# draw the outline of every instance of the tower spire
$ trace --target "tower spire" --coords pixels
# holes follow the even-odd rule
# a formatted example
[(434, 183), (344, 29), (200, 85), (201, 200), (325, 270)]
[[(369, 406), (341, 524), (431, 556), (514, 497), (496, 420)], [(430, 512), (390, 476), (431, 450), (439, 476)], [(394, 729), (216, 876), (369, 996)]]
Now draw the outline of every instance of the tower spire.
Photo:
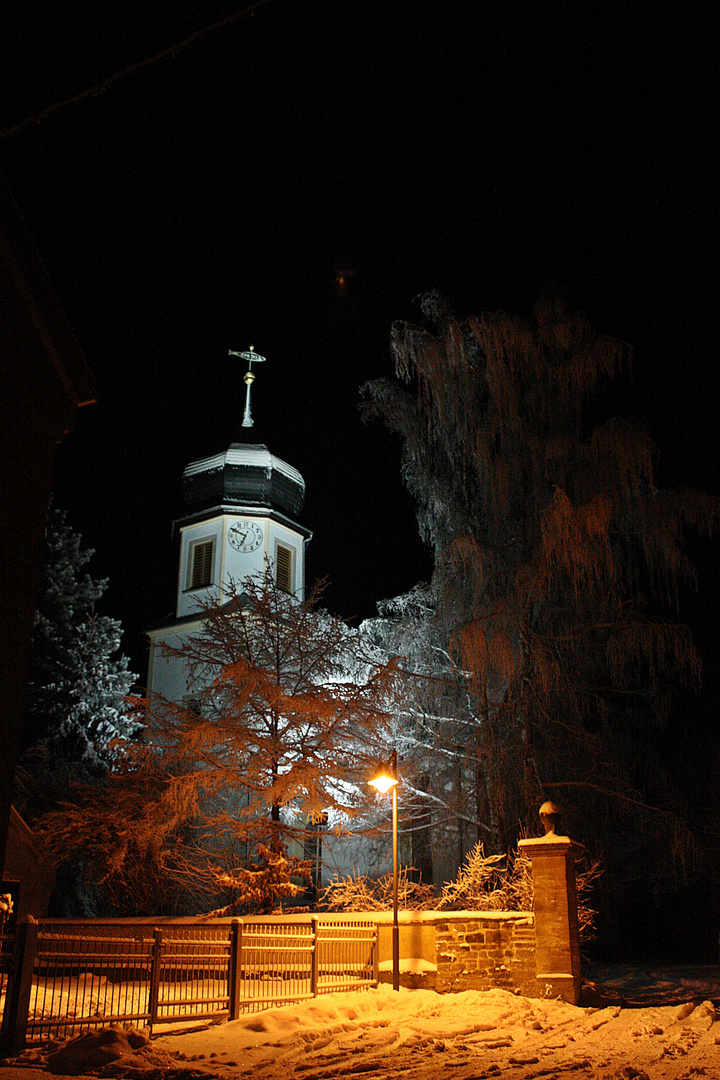
[(254, 423), (251, 411), (251, 387), (256, 377), (252, 370), (252, 363), (265, 362), (266, 358), (256, 353), (252, 344), (250, 345), (249, 350), (240, 352), (229, 350), (228, 355), (240, 357), (248, 362), (248, 369), (243, 378), (246, 388), (245, 404), (242, 424), (243, 428), (251, 428)]

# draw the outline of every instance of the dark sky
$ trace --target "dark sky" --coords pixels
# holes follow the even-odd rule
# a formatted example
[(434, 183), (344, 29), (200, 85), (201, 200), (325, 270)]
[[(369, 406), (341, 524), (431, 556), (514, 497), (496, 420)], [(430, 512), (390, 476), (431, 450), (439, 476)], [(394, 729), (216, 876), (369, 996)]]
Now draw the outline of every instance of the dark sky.
[[(330, 577), (327, 606), (346, 617), (372, 614), (376, 600), (405, 590), (430, 570), (399, 475), (399, 446), (377, 425), (365, 428), (357, 415), (358, 388), (366, 379), (391, 373), (389, 334), (393, 319), (420, 317), (414, 296), (432, 287), (448, 295), (461, 315), (499, 307), (527, 313), (546, 281), (560, 281), (603, 329), (635, 345), (635, 377), (618, 406), (648, 415), (661, 450), (660, 480), (717, 489), (715, 414), (717, 394), (717, 29), (681, 5), (407, 2), (403, 0), (269, 0), (251, 14), (0, 142), (0, 164), (99, 384), (99, 403), (85, 410), (58, 455), (56, 497), (95, 554), (94, 572), (111, 576), (105, 611), (122, 619), (133, 656), (142, 656), (142, 630), (171, 611), (176, 570), (169, 523), (182, 513), (180, 477), (186, 462), (229, 443), (241, 417), (243, 367), (226, 353), (252, 344), (268, 358), (254, 386), (258, 436), (303, 472), (308, 490), (303, 522), (314, 530), (307, 575)], [(14, 0), (0, 43), (0, 127), (4, 129), (242, 9), (232, 1), (56, 4)]]

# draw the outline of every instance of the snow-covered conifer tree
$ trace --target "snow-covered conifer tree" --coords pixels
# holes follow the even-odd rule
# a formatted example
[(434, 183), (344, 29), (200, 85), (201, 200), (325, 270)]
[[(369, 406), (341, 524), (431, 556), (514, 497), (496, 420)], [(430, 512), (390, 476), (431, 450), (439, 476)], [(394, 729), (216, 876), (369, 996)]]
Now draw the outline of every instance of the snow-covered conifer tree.
[(126, 699), (136, 678), (129, 670), (129, 659), (118, 652), (123, 632), (119, 621), (96, 612), (96, 604), (107, 588), (107, 581), (94, 579), (84, 569), (95, 552), (81, 549), (81, 537), (72, 531), (62, 511), (50, 509), (46, 530), (45, 557), (40, 580), (34, 629), (32, 661), (26, 701), (26, 731), (27, 749), (41, 745), (47, 748), (49, 761), (71, 763), (91, 769), (112, 767), (126, 742), (138, 731), (138, 721)]

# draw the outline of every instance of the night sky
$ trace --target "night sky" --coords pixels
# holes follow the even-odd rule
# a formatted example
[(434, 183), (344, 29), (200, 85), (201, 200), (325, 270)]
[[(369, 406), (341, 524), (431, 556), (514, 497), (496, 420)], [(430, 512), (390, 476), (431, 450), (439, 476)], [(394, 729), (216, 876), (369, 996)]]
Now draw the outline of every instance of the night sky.
[[(690, 5), (565, 4), (268, 0), (249, 14), (31, 126), (0, 138), (0, 164), (98, 383), (98, 404), (85, 409), (57, 455), (56, 500), (95, 553), (93, 572), (111, 577), (103, 611), (121, 619), (136, 670), (141, 670), (145, 629), (173, 611), (176, 566), (170, 523), (182, 514), (180, 477), (187, 462), (226, 446), (240, 431), (244, 365), (226, 354), (252, 345), (269, 360), (258, 371), (254, 401), (257, 437), (302, 471), (308, 488), (303, 520), (316, 534), (308, 550), (308, 578), (329, 577), (326, 605), (340, 616), (370, 616), (378, 599), (404, 591), (432, 570), (399, 476), (399, 444), (378, 425), (363, 426), (358, 414), (360, 384), (391, 372), (389, 337), (392, 320), (420, 318), (416, 295), (435, 287), (464, 315), (500, 308), (526, 314), (546, 282), (559, 281), (604, 330), (633, 343), (634, 381), (623, 384), (615, 405), (649, 417), (660, 451), (659, 480), (718, 492), (716, 415), (717, 301), (717, 26), (703, 24)], [(0, 128), (5, 129), (243, 9), (227, 1), (55, 5), (14, 0), (0, 42)], [(695, 605), (701, 636), (712, 639), (715, 600)], [(706, 598), (718, 587), (717, 573), (708, 579)]]

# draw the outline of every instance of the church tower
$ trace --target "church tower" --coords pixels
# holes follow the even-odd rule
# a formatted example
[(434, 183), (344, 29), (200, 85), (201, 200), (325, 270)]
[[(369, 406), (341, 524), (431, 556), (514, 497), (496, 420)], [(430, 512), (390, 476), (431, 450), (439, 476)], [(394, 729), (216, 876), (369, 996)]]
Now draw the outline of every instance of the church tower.
[(185, 514), (176, 524), (181, 539), (174, 623), (150, 631), (149, 691), (179, 702), (193, 691), (178, 663), (162, 656), (161, 644), (178, 645), (184, 637), (201, 629), (200, 602), (234, 584), (239, 586), (246, 577), (260, 575), (270, 566), (279, 588), (302, 600), (305, 588), (305, 548), (313, 534), (296, 520), (304, 503), (305, 487), (303, 477), (295, 468), (271, 453), (265, 444), (252, 441), (251, 388), (256, 376), (251, 367), (266, 360), (251, 348), (247, 352), (229, 353), (246, 361), (248, 369), (244, 376), (246, 391), (242, 429), (243, 441), (232, 442), (225, 451), (189, 463), (182, 476)]

